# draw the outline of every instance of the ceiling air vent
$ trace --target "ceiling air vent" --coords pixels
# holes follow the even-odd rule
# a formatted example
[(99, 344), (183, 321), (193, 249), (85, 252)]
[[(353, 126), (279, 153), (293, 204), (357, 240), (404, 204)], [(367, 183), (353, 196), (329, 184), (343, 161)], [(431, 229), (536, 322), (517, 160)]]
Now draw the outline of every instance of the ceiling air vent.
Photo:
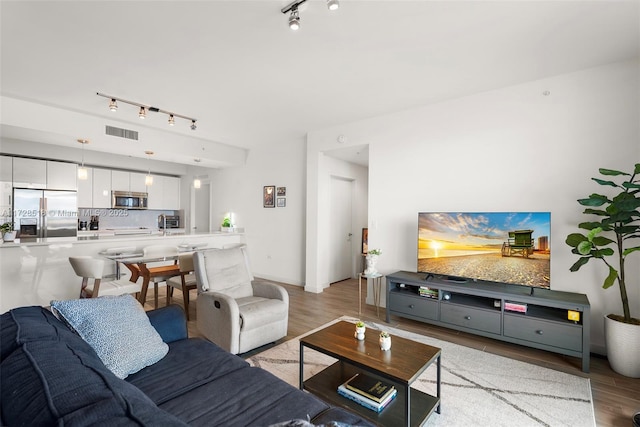
[(136, 131), (120, 128), (115, 127), (106, 125), (106, 134), (109, 135), (129, 139), (134, 140), (138, 140), (138, 132)]

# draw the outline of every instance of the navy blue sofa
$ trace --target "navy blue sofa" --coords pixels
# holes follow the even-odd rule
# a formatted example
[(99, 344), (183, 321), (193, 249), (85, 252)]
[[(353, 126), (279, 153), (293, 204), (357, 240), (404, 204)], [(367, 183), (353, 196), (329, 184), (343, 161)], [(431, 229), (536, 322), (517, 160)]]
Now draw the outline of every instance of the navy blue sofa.
[(0, 418), (3, 426), (42, 425), (86, 426), (127, 426), (131, 425), (154, 426), (266, 426), (295, 419), (308, 420), (314, 424), (329, 424), (332, 420), (353, 425), (372, 425), (356, 415), (328, 405), (319, 399), (288, 384), (262, 369), (250, 366), (246, 361), (203, 339), (188, 338), (185, 315), (181, 307), (171, 306), (148, 312), (149, 319), (169, 348), (168, 354), (158, 362), (122, 380), (107, 369), (90, 346), (44, 307), (19, 307), (0, 316), (0, 384), (1, 406)]

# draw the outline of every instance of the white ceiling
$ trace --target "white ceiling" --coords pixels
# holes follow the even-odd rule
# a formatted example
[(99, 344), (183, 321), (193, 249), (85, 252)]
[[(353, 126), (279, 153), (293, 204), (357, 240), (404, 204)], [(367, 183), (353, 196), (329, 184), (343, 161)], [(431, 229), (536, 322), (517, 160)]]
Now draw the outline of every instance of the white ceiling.
[[(630, 58), (637, 58), (640, 50), (640, 1), (374, 1), (342, 0), (340, 10), (329, 13), (323, 0), (309, 0), (300, 8), (301, 29), (295, 33), (287, 27), (287, 16), (279, 12), (289, 1), (19, 1), (1, 1), (1, 90), (3, 97), (59, 109), (71, 119), (57, 121), (55, 132), (8, 122), (6, 111), (1, 115), (4, 136), (72, 146), (79, 137), (93, 140), (88, 149), (120, 152), (145, 158), (144, 150), (155, 150), (157, 159), (188, 163), (196, 153), (181, 142), (195, 140), (202, 148), (222, 144), (249, 149), (285, 140), (303, 143), (306, 132), (436, 102)], [(190, 131), (189, 122), (176, 118), (176, 127), (168, 128), (165, 116), (152, 112), (142, 125), (135, 107), (121, 104), (117, 114), (107, 110), (108, 100), (96, 95), (96, 91), (199, 119), (197, 131)], [(133, 149), (112, 142), (112, 137), (104, 136), (104, 124), (110, 122), (154, 136)], [(78, 122), (96, 122), (96, 127), (79, 127)], [(363, 150), (347, 150), (347, 157)]]

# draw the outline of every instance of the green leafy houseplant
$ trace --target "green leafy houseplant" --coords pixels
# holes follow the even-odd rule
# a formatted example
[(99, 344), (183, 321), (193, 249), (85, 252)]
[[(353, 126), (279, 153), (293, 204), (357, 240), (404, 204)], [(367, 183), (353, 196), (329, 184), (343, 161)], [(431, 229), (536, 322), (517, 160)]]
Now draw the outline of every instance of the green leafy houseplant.
[[(595, 216), (599, 220), (580, 223), (579, 228), (589, 231), (585, 234), (579, 233), (569, 234), (566, 239), (566, 243), (573, 248), (571, 252), (581, 256), (570, 268), (572, 272), (577, 271), (592, 259), (601, 260), (608, 268), (609, 272), (602, 285), (605, 290), (618, 282), (623, 309), (623, 316), (609, 315), (609, 318), (631, 324), (640, 324), (640, 320), (631, 317), (627, 293), (625, 263), (628, 256), (634, 252), (640, 251), (640, 192), (640, 163), (636, 163), (633, 173), (628, 173), (615, 170), (599, 168), (600, 175), (621, 178), (622, 182), (618, 183), (611, 180), (591, 179), (602, 186), (616, 188), (617, 194), (611, 198), (606, 195), (595, 193), (584, 199), (578, 199), (579, 204), (587, 207), (582, 213)], [(609, 233), (614, 239), (605, 236), (604, 233)]]
[(0, 230), (3, 234), (7, 232), (13, 231), (13, 223), (7, 222), (0, 225)]
[(368, 251), (368, 254), (373, 255), (381, 255), (381, 249), (373, 249)]
[(225, 217), (222, 222), (221, 226), (227, 228), (232, 227), (231, 221), (229, 217)]

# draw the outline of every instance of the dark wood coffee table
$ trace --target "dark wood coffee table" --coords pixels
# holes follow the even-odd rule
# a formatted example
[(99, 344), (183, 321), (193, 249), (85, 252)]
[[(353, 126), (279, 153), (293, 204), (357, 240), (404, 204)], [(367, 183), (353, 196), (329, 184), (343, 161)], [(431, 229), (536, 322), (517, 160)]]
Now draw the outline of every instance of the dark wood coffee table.
[[(379, 425), (390, 426), (420, 426), (435, 411), (440, 414), (441, 349), (392, 335), (392, 348), (388, 351), (382, 351), (378, 344), (379, 331), (368, 327), (363, 342), (354, 338), (355, 324), (341, 321), (300, 339), (300, 389), (307, 390), (326, 401), (349, 409)], [(338, 386), (359, 372), (365, 372), (369, 375), (391, 381), (398, 390), (398, 395), (382, 412), (377, 413), (339, 395), (337, 391)], [(303, 381), (304, 357), (304, 346), (339, 360), (307, 380)], [(410, 387), (411, 385), (434, 361), (437, 362), (436, 397)]]

